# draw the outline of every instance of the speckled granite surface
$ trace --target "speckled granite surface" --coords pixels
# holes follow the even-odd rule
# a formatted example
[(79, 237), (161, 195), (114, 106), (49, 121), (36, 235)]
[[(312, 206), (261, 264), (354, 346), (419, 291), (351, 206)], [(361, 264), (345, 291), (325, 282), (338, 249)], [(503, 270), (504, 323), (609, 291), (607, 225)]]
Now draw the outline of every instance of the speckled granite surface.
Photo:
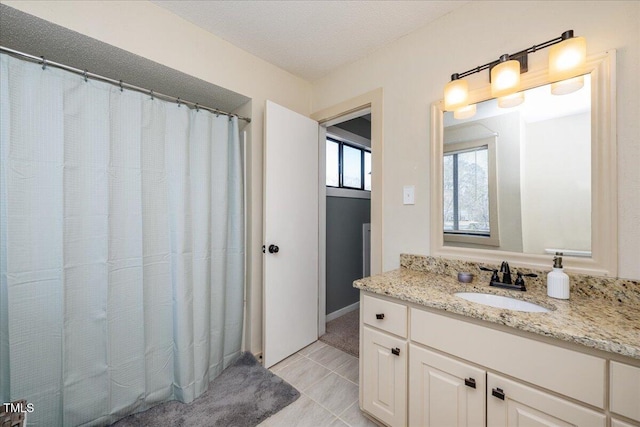
[[(479, 271), (476, 264), (448, 259), (402, 254), (400, 269), (355, 281), (353, 287), (374, 293), (393, 297), (425, 306), (479, 319), (621, 355), (640, 359), (640, 282), (635, 281), (571, 274), (571, 300), (560, 300), (546, 297), (546, 271), (536, 271), (511, 267), (511, 271), (536, 272), (539, 278), (527, 278), (527, 292), (498, 289), (488, 286), (491, 273)], [(538, 304), (552, 310), (547, 313), (528, 313), (496, 308), (466, 301), (453, 295), (457, 292), (480, 292), (513, 297)], [(475, 273), (474, 281), (468, 284), (457, 282), (457, 274), (460, 270)]]

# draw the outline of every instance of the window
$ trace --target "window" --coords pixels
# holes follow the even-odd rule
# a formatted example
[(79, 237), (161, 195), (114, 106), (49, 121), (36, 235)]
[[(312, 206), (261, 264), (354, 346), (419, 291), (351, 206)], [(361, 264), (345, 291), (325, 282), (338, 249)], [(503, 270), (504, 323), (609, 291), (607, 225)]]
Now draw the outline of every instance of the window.
[(340, 147), (338, 142), (330, 140), (326, 140), (326, 184), (327, 186), (340, 187), (339, 158), (339, 149)]
[(443, 211), (445, 241), (465, 242), (496, 246), (499, 244), (498, 234), (496, 197), (495, 166), (495, 140), (485, 139), (471, 142), (445, 145), (445, 151), (443, 161)]
[(370, 151), (364, 148), (357, 147), (348, 143), (330, 138), (326, 139), (326, 186), (345, 188), (369, 191), (371, 190), (371, 155)]
[(343, 177), (342, 186), (344, 187), (360, 189), (362, 188), (362, 173), (363, 169), (362, 164), (362, 156), (363, 150), (342, 144), (343, 152), (343, 168), (342, 173)]
[(371, 152), (365, 150), (364, 155), (364, 190), (369, 191), (371, 191)]

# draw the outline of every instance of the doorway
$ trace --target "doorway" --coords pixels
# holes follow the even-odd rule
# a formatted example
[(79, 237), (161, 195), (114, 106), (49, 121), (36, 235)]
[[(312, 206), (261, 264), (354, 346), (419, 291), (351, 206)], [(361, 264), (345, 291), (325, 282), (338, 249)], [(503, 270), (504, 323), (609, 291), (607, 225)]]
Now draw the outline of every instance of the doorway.
[(359, 353), (358, 325), (359, 291), (351, 286), (354, 280), (370, 275), (371, 256), (370, 250), (371, 210), (371, 167), (372, 163), (371, 140), (371, 111), (367, 108), (336, 119), (326, 124), (324, 167), (319, 168), (324, 171), (325, 197), (325, 265), (326, 281), (325, 298), (326, 304), (323, 312), (325, 316), (325, 334), (321, 334), (321, 340), (357, 357)]
[(326, 242), (327, 301), (325, 313), (328, 322), (358, 307), (358, 291), (352, 287), (352, 281), (370, 274), (369, 264), (370, 254), (368, 249), (371, 209), (371, 114), (367, 114), (327, 127), (326, 188)]
[(319, 122), (319, 184), (318, 194), (319, 198), (319, 243), (318, 318), (318, 336), (324, 335), (326, 331), (326, 196), (326, 131), (328, 127), (359, 117), (370, 114), (371, 142), (371, 181), (370, 204), (370, 275), (382, 273), (383, 259), (383, 167), (382, 156), (384, 143), (382, 130), (383, 114), (383, 92), (382, 88), (378, 88), (329, 107), (319, 110), (312, 114), (311, 118)]

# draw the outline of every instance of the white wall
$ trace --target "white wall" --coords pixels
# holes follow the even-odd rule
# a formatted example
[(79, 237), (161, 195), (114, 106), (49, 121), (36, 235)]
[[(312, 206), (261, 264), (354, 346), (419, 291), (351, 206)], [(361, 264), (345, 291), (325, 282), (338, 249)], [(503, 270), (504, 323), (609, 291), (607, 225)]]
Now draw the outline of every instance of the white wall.
[[(385, 201), (383, 221), (383, 270), (389, 270), (399, 266), (399, 253), (429, 254), (429, 187), (429, 108), (431, 103), (441, 98), (443, 88), (452, 73), (460, 72), (496, 59), (503, 53), (511, 53), (558, 36), (565, 30), (573, 29), (577, 35), (586, 36), (588, 54), (614, 48), (618, 50), (617, 79), (617, 97), (619, 256), (618, 269), (620, 277), (640, 280), (640, 170), (637, 166), (640, 161), (640, 107), (638, 101), (640, 97), (640, 2), (589, 1), (583, 2), (473, 1), (425, 27), (389, 44), (373, 54), (339, 69), (313, 84), (313, 111), (317, 111), (376, 88), (383, 88), (384, 169), (383, 174), (383, 197)], [(416, 206), (402, 206), (402, 185), (416, 185)], [(528, 56), (530, 69), (542, 67), (547, 60), (548, 49)], [(470, 78), (470, 89), (488, 85), (488, 71)]]
[(582, 113), (525, 124), (526, 135), (522, 140), (524, 154), (522, 158), (522, 229), (524, 253), (542, 253), (549, 248), (591, 251), (591, 170), (590, 113)]
[(256, 352), (262, 351), (262, 207), (263, 119), (265, 100), (269, 99), (288, 108), (308, 116), (310, 112), (311, 87), (309, 83), (244, 51), (180, 18), (166, 10), (146, 1), (2, 1), (6, 5), (128, 51), (225, 88), (252, 98), (252, 102), (239, 110), (246, 115), (251, 115), (252, 121), (250, 128), (251, 140), (248, 152), (248, 167), (249, 195), (247, 208), (249, 241), (248, 251), (251, 322), (248, 326), (250, 331), (250, 350)]

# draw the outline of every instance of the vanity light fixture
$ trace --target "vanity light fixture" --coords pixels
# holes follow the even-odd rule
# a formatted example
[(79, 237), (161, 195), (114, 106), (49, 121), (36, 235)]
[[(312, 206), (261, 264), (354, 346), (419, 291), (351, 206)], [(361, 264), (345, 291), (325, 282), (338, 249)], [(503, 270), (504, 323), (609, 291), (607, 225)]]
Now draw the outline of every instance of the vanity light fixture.
[(573, 29), (563, 32), (561, 36), (512, 54), (504, 54), (499, 59), (463, 72), (452, 74), (451, 80), (445, 87), (444, 101), (445, 110), (457, 112), (454, 116), (468, 118), (470, 109), (461, 110), (468, 106), (468, 84), (463, 78), (487, 69), (490, 69), (491, 94), (498, 99), (498, 105), (503, 108), (513, 107), (523, 102), (524, 94), (520, 92), (520, 74), (528, 71), (528, 54), (533, 53), (548, 47), (552, 47), (549, 56), (549, 79), (552, 83), (552, 93), (558, 95), (572, 92), (579, 89), (584, 85), (582, 75), (586, 60), (586, 42), (584, 37), (574, 37)]
[(584, 37), (574, 37), (572, 29), (563, 33), (561, 42), (551, 47), (549, 53), (549, 77), (552, 82), (551, 90), (552, 94), (560, 95), (573, 92), (583, 87), (584, 79), (582, 75), (586, 62), (586, 41)]
[(445, 109), (450, 111), (459, 109), (468, 105), (468, 82), (465, 80), (459, 79), (458, 74), (454, 74), (451, 76), (451, 80), (445, 87)]
[(509, 54), (505, 54), (500, 57), (499, 63), (492, 68), (490, 72), (491, 80), (491, 96), (497, 98), (513, 94), (519, 90), (520, 86), (520, 70), (521, 66), (519, 61), (514, 59), (509, 59)]

